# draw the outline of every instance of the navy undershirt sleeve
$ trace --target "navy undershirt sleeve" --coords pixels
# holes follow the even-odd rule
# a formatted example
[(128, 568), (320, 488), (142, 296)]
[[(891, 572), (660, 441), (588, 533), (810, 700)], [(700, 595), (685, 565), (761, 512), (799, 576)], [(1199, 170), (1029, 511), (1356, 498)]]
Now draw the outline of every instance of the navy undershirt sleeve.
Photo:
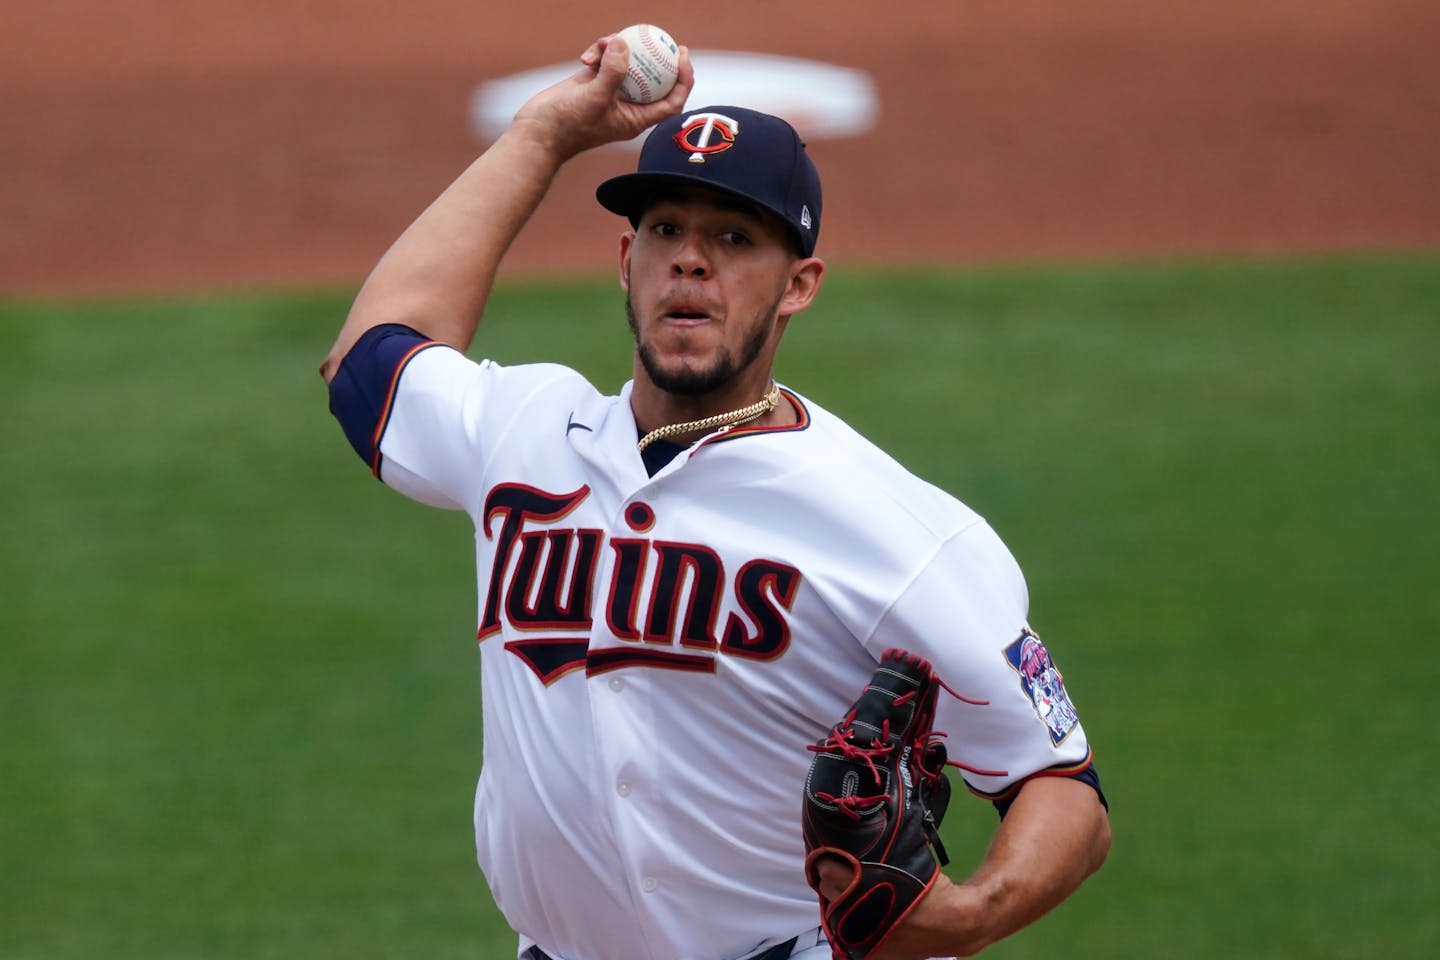
[(330, 411), (339, 422), (353, 449), (378, 474), (378, 444), (382, 426), (388, 415), (394, 389), (404, 364), (421, 349), (439, 343), (412, 328), (401, 324), (385, 324), (367, 330), (345, 356), (329, 385)]
[[(1068, 774), (1069, 778), (1085, 783), (1095, 790), (1103, 806), (1108, 811), (1108, 801), (1101, 787), (1099, 775), (1093, 762), (1083, 770), (1073, 774)], [(999, 815), (1003, 819), (1018, 795), (1018, 790), (1003, 799), (999, 799), (992, 801)]]

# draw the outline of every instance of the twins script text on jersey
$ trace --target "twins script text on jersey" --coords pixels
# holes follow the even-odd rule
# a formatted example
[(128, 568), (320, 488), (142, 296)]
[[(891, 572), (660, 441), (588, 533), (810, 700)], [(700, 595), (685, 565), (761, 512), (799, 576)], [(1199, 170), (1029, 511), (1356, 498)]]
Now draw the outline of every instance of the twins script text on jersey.
[[(545, 684), (582, 666), (588, 676), (633, 665), (714, 673), (717, 654), (770, 661), (783, 653), (791, 637), (786, 616), (800, 581), (800, 572), (791, 565), (761, 558), (746, 560), (732, 575), (717, 552), (702, 544), (654, 540), (641, 536), (608, 538), (603, 530), (563, 526), (564, 518), (591, 494), (588, 486), (560, 496), (520, 484), (500, 484), (485, 498), (484, 531), (497, 542), (478, 634), (480, 641), (499, 633), (505, 624), (517, 631), (543, 631), (548, 635), (507, 641), (505, 648), (524, 659)], [(593, 601), (602, 595), (606, 629), (615, 639), (639, 643), (590, 649)], [(638, 535), (654, 527), (655, 514), (647, 504), (637, 501), (626, 508), (625, 523)], [(606, 582), (596, 585), (596, 575), (605, 549), (612, 552)], [(722, 604), (735, 608), (717, 630)]]

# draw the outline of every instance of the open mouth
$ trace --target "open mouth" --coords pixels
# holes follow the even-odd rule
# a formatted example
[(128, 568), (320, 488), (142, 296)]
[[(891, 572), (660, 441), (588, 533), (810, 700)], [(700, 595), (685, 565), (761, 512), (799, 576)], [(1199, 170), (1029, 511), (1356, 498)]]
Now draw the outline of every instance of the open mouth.
[(678, 291), (663, 299), (658, 305), (662, 319), (680, 324), (697, 324), (716, 319), (718, 315), (715, 305), (709, 302), (707, 298), (700, 297)]

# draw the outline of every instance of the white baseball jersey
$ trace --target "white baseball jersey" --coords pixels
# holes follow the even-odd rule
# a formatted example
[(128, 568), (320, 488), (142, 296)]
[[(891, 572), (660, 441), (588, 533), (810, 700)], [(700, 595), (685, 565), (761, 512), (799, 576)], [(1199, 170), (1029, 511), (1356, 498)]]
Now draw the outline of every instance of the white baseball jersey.
[(484, 753), (474, 810), (477, 856), (497, 904), (522, 941), (564, 960), (732, 960), (818, 927), (818, 900), (805, 882), (799, 814), (811, 743), (822, 737), (861, 691), (885, 648), (901, 647), (928, 658), (947, 685), (983, 706), (940, 695), (936, 725), (972, 791), (994, 798), (1039, 772), (1069, 774), (1089, 767), (1087, 741), (1059, 675), (1027, 621), (1027, 588), (1010, 553), (980, 516), (935, 487), (916, 478), (838, 419), (791, 390), (781, 388), (799, 423), (781, 428), (737, 428), (696, 442), (651, 477), (641, 462), (627, 384), (618, 397), (602, 395), (577, 372), (557, 365), (500, 366), (393, 328), (367, 334), (334, 379), (332, 409), (384, 483), (420, 501), (465, 511), (475, 524)]

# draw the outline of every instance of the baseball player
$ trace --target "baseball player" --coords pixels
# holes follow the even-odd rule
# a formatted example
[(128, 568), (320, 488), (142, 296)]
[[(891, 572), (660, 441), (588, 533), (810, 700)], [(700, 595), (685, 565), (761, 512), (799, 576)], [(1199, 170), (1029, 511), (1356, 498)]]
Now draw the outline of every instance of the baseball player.
[[(644, 106), (616, 97), (627, 59), (623, 42), (603, 37), (582, 54), (577, 74), (531, 99), (508, 128), (399, 238), (367, 279), (323, 368), (334, 412), (354, 448), (381, 481), (415, 500), (467, 513), (475, 525), (484, 752), (473, 812), (478, 863), (527, 960), (743, 960), (831, 956), (804, 864), (799, 800), (813, 741), (823, 736), (891, 646), (916, 652), (964, 699), (942, 696), (937, 721), (967, 786), (1003, 812), (993, 848), (965, 882), (938, 879), (874, 957), (967, 955), (1029, 923), (1070, 894), (1105, 858), (1109, 823), (1085, 734), (1028, 618), (1026, 584), (1009, 552), (982, 518), (945, 493), (914, 477), (818, 404), (773, 379), (772, 362), (788, 322), (817, 299), (825, 265), (813, 255), (822, 219), (820, 177), (795, 131), (781, 119), (727, 105), (681, 112), (694, 77), (683, 51), (679, 82), (666, 99)], [(507, 366), (466, 357), (501, 258), (568, 158), (654, 126), (635, 170), (600, 184), (598, 201), (630, 222), (619, 241), (619, 280), (636, 349), (632, 380), (614, 396), (603, 395), (574, 370), (551, 364)], [(849, 883), (850, 866), (832, 862), (821, 869), (821, 894)]]

